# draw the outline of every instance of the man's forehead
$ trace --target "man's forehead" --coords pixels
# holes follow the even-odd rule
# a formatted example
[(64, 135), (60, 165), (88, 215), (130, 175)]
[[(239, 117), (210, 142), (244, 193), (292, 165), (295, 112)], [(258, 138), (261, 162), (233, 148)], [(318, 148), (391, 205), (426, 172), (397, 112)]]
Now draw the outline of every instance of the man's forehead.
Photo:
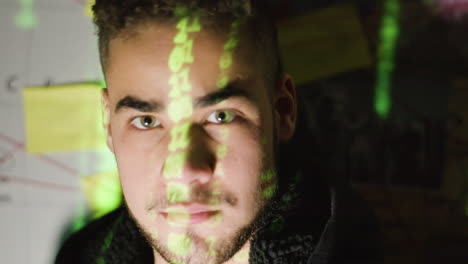
[[(174, 47), (174, 39), (180, 30), (175, 23), (170, 23), (148, 22), (139, 25), (130, 30), (125, 31), (109, 41), (109, 47), (110, 57), (115, 56), (116, 51), (121, 52), (122, 48), (127, 47), (134, 51), (134, 46), (138, 46), (148, 52), (153, 52), (166, 53), (171, 51)], [(228, 45), (235, 43), (236, 48), (231, 51), (234, 58), (233, 62), (238, 63), (247, 64), (248, 61), (252, 62), (255, 54), (251, 41), (241, 29), (237, 31), (235, 35), (231, 34), (229, 27), (214, 27), (207, 28), (201, 27), (199, 31), (194, 32), (190, 35), (190, 39), (193, 40), (193, 54), (202, 47), (211, 52), (204, 52), (203, 56), (214, 55), (219, 57), (222, 53), (224, 48)], [(206, 56), (202, 58), (194, 58), (200, 60), (206, 60)]]
[[(141, 26), (134, 34), (113, 39), (110, 44), (110, 59), (106, 74), (111, 79), (107, 81), (112, 87), (114, 78), (126, 82), (125, 89), (129, 89), (133, 86), (129, 82), (140, 82), (139, 77), (160, 87), (169, 85), (171, 73), (170, 66), (171, 53), (175, 47), (174, 42), (178, 29), (173, 25), (146, 24)], [(252, 83), (256, 78), (260, 80), (261, 76), (255, 76), (259, 73), (252, 64), (247, 63), (246, 56), (240, 51), (242, 47), (241, 43), (231, 51), (229, 64), (226, 69), (225, 61), (226, 53), (224, 49), (231, 39), (227, 33), (225, 33), (203, 29), (193, 34), (193, 41), (190, 54), (193, 58), (193, 62), (186, 65), (190, 81), (194, 88), (201, 88), (199, 96), (210, 93), (218, 78), (222, 74), (228, 75), (230, 81), (239, 80), (244, 83), (248, 82), (252, 85), (243, 84), (243, 88), (254, 89), (258, 84)], [(139, 89), (145, 90), (150, 87), (139, 87)], [(243, 41), (236, 39), (237, 44)]]

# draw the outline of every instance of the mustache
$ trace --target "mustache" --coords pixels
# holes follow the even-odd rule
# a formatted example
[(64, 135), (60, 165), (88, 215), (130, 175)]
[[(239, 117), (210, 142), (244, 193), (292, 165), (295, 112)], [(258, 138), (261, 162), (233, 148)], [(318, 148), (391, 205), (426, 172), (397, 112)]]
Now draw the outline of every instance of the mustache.
[(186, 201), (182, 202), (172, 202), (167, 199), (167, 195), (163, 194), (156, 194), (156, 197), (151, 197), (150, 203), (146, 206), (147, 211), (158, 210), (162, 210), (175, 205), (196, 203), (217, 206), (215, 205), (227, 204), (231, 206), (235, 206), (238, 202), (238, 198), (231, 192), (226, 190), (219, 190), (215, 191), (209, 187), (195, 187), (189, 190), (189, 197)]

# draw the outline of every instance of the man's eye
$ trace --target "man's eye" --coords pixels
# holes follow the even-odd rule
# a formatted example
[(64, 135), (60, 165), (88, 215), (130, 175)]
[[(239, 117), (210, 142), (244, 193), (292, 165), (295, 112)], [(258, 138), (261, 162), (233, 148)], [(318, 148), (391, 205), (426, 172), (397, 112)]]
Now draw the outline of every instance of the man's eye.
[(137, 128), (140, 129), (144, 130), (149, 129), (156, 127), (160, 125), (160, 122), (156, 117), (152, 116), (140, 116), (135, 118), (134, 118), (131, 123), (133, 125)]
[(213, 123), (221, 124), (225, 123), (229, 123), (233, 121), (236, 116), (236, 115), (233, 111), (229, 110), (220, 110), (212, 113), (208, 116), (207, 121)]

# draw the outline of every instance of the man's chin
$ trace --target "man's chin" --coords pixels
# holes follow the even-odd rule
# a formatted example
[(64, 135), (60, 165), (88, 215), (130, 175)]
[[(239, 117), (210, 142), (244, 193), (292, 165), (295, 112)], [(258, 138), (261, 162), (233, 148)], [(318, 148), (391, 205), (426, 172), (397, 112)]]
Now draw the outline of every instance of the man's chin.
[(225, 227), (227, 223), (217, 223), (220, 225), (208, 226), (204, 224), (200, 225), (190, 225), (183, 228), (172, 227), (165, 221), (159, 222), (159, 226), (158, 230), (164, 230), (164, 232), (159, 231), (157, 234), (149, 228), (143, 226), (132, 216), (139, 229), (151, 246), (156, 257), (160, 257), (169, 263), (182, 263), (186, 264), (211, 263), (224, 263), (235, 255), (246, 243), (253, 235), (255, 231), (260, 227), (257, 219), (244, 226), (239, 227), (230, 231)]
[(170, 263), (185, 263), (189, 264), (202, 263), (222, 263), (230, 259), (252, 237), (253, 232), (252, 225), (249, 224), (230, 233), (226, 233), (226, 229), (222, 226), (214, 227), (208, 232), (200, 226), (189, 227), (185, 229), (171, 232), (169, 229), (163, 234), (159, 234), (155, 240), (151, 233), (145, 231), (145, 236), (150, 243), (155, 253)]
[[(223, 216), (221, 221), (215, 224), (206, 222), (202, 224), (188, 225), (182, 228), (172, 226), (165, 217), (156, 216), (156, 221), (151, 224), (143, 226), (134, 216), (127, 206), (127, 208), (132, 218), (153, 249), (155, 255), (163, 258), (169, 263), (182, 263), (187, 264), (210, 263), (224, 263), (235, 255), (257, 231), (263, 227), (266, 223), (271, 210), (271, 203), (267, 203), (261, 206), (255, 217), (247, 224), (236, 229), (228, 230), (234, 225), (224, 222), (233, 219), (228, 219)], [(153, 226), (157, 228), (147, 228)]]

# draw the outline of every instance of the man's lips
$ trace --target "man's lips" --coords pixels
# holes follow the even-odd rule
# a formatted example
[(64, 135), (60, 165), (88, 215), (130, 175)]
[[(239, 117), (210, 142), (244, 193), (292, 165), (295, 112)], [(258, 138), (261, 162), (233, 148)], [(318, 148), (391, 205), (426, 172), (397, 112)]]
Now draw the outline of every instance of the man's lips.
[(219, 213), (220, 213), (218, 209), (215, 209), (203, 204), (185, 204), (183, 205), (173, 206), (161, 211), (160, 214), (165, 218), (171, 223), (179, 225), (182, 224), (196, 224), (204, 222), (210, 219)]

